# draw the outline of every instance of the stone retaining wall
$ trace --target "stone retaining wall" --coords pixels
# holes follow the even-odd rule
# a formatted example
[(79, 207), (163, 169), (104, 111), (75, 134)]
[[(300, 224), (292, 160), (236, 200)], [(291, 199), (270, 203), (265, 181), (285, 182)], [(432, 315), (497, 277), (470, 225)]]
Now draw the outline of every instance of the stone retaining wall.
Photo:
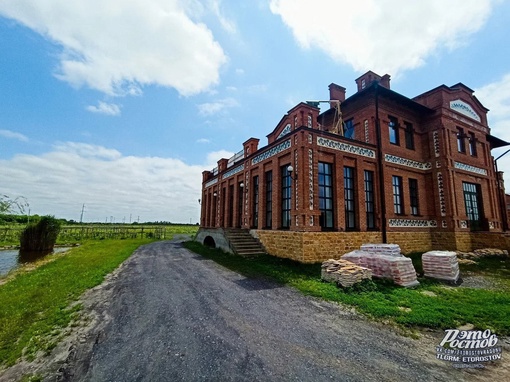
[[(252, 230), (251, 234), (259, 239), (269, 254), (283, 258), (288, 258), (305, 263), (321, 262), (332, 258), (337, 259), (342, 255), (353, 250), (359, 249), (362, 244), (369, 243), (382, 243), (382, 236), (381, 232), (303, 232), (268, 230)], [(388, 232), (387, 237), (388, 243), (398, 244), (404, 254), (412, 252), (426, 252), (431, 250), (466, 251), (489, 247), (510, 250), (510, 237), (500, 233), (438, 232)]]

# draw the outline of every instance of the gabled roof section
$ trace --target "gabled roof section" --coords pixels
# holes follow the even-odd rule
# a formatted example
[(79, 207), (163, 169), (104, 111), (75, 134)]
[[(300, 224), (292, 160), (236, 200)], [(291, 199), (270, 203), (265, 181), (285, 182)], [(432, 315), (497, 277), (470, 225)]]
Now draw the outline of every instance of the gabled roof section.
[[(469, 108), (473, 108), (475, 113), (479, 117), (482, 124), (486, 125), (486, 114), (490, 110), (483, 105), (474, 94), (474, 90), (470, 88), (462, 83), (458, 83), (450, 87), (443, 84), (413, 98), (415, 101), (434, 109), (441, 107), (451, 108), (449, 103), (458, 100), (467, 103), (467, 112)], [(462, 109), (457, 110), (453, 110), (463, 114)], [(436, 94), (440, 94), (440, 97), (437, 97)], [(475, 117), (476, 121), (479, 118)], [(464, 114), (468, 116), (470, 114)]]
[[(366, 97), (374, 97), (377, 91), (378, 96), (386, 98), (407, 106), (412, 109), (418, 112), (423, 113), (430, 113), (434, 111), (430, 108), (388, 88), (380, 85), (380, 82), (374, 81), (368, 86), (364, 90), (359, 91), (346, 99), (342, 104), (342, 106), (347, 107), (348, 105)], [(324, 112), (325, 115), (334, 112), (331, 109)]]
[(316, 128), (316, 120), (319, 113), (319, 109), (304, 102), (300, 102), (285, 114), (272, 132), (267, 135), (268, 141), (268, 145), (292, 132), (294, 130), (302, 126), (308, 126), (309, 122), (308, 116), (311, 117), (312, 128)]

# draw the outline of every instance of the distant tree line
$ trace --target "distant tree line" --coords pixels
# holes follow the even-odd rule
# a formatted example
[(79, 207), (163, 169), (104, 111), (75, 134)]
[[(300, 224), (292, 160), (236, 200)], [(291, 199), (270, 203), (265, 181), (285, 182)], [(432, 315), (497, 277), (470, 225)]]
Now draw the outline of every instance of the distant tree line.
[[(81, 223), (76, 221), (72, 219), (69, 220), (65, 219), (57, 219), (61, 225), (103, 225), (107, 226), (112, 225), (143, 225), (165, 226), (180, 225), (189, 225), (193, 226), (199, 224), (179, 223), (174, 223), (166, 221), (143, 222), (143, 223), (136, 222), (128, 223), (117, 223), (93, 222)], [(31, 215), (33, 216), (14, 214), (4, 213), (0, 213), (0, 225), (26, 224), (31, 223), (36, 223), (41, 220), (41, 216), (37, 215)]]

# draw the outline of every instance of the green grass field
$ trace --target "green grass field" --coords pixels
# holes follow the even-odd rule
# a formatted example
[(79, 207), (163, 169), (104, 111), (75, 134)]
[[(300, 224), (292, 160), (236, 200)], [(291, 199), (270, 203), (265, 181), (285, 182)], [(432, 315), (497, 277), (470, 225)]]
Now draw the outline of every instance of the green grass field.
[(101, 283), (106, 275), (115, 269), (141, 245), (151, 242), (151, 239), (135, 239), (131, 240), (118, 240), (88, 241), (51, 261), (29, 272), (21, 272), (0, 287), (0, 366), (8, 366), (14, 364), (23, 355), (29, 360), (39, 351), (49, 352), (59, 340), (63, 329), (67, 327), (80, 309), (80, 305), (70, 308), (71, 304), (76, 301), (83, 292)]

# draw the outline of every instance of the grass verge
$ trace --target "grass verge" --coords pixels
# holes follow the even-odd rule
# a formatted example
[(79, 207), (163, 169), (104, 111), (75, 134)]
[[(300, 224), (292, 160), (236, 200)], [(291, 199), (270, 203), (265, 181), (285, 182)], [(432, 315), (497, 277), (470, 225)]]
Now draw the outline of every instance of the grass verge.
[(141, 245), (153, 241), (148, 239), (136, 239), (132, 240), (114, 240), (85, 242), (79, 247), (71, 249), (68, 254), (45, 264), (30, 272), (20, 274), (10, 281), (0, 286), (0, 366), (10, 366), (23, 355), (30, 360), (39, 351), (49, 352), (57, 343), (63, 328), (66, 328), (80, 309), (79, 305), (70, 308), (71, 303), (76, 301), (83, 292), (101, 283), (106, 275), (115, 269)]
[[(429, 279), (419, 278), (420, 284), (417, 288), (409, 289), (395, 286), (392, 281), (377, 279), (361, 283), (351, 288), (339, 288), (334, 284), (322, 282), (320, 278), (320, 264), (302, 264), (294, 261), (268, 256), (264, 256), (250, 260), (228, 254), (216, 249), (207, 248), (196, 242), (188, 242), (184, 245), (191, 250), (247, 277), (265, 277), (296, 288), (305, 294), (353, 306), (360, 312), (374, 318), (390, 321), (408, 328), (425, 328), (443, 329), (454, 328), (470, 322), (478, 329), (490, 329), (499, 335), (510, 335), (510, 294), (504, 290), (490, 290), (449, 286)], [(510, 269), (510, 260), (484, 261), (477, 267), (471, 266), (470, 271), (490, 277), (506, 277), (507, 273), (501, 269)], [(413, 259), (420, 257), (414, 254)]]

